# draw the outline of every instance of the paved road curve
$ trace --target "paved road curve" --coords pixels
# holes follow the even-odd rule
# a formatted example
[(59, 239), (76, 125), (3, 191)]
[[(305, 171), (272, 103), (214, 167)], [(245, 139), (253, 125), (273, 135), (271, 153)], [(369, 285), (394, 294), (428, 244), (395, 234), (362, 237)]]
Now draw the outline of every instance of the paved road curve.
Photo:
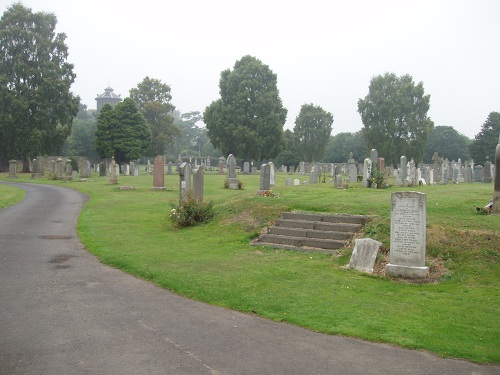
[(386, 345), (315, 333), (285, 324), (277, 323), (182, 298), (148, 283), (101, 264), (87, 252), (76, 236), (75, 229), (77, 217), (87, 197), (69, 189), (43, 185), (15, 184), (27, 191), (26, 198), (19, 204), (0, 210), (0, 374), (212, 374), (346, 374), (435, 374), (444, 375), (475, 374), (500, 374), (500, 366), (481, 366), (458, 360), (444, 360), (424, 352), (405, 350)]

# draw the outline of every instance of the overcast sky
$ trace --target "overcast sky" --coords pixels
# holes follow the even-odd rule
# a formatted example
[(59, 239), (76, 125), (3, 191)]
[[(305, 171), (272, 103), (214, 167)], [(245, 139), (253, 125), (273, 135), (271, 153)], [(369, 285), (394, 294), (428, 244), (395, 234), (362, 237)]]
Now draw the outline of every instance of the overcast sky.
[[(356, 1), (206, 0), (134, 0), (22, 0), (23, 4), (33, 10), (55, 13), (59, 22), (55, 31), (66, 33), (69, 57), (77, 77), (72, 89), (90, 109), (96, 107), (95, 97), (109, 85), (124, 98), (147, 75), (171, 86), (172, 102), (180, 112), (202, 111), (213, 101), (219, 98), (219, 80), (221, 71), (233, 67), (235, 62), (245, 55), (255, 56), (277, 74), (280, 96), (288, 112), (285, 128), (292, 129), (301, 106), (307, 103), (317, 104), (334, 115), (333, 135), (343, 132), (356, 132), (363, 126), (357, 110), (357, 100), (367, 95), (371, 78), (389, 71), (399, 75), (410, 74), (416, 83), (423, 82), (425, 93), (431, 95), (429, 115), (436, 125), (449, 125), (470, 138), (477, 134), (491, 111), (500, 111), (500, 0), (443, 1), (361, 0)], [(14, 0), (0, 0), (2, 14)]]

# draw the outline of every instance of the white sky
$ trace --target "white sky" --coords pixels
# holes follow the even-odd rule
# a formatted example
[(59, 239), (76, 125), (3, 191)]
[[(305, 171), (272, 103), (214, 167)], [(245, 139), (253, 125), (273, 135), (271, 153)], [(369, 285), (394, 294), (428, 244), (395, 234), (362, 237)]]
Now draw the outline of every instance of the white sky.
[[(249, 1), (227, 0), (138, 0), (22, 0), (22, 4), (34, 10), (55, 13), (58, 19), (57, 32), (66, 32), (69, 57), (77, 77), (72, 89), (90, 109), (96, 107), (95, 97), (109, 85), (124, 98), (147, 75), (171, 86), (172, 102), (180, 112), (201, 111), (219, 96), (219, 79), (221, 71), (233, 67), (236, 61), (248, 54), (259, 59), (277, 74), (280, 96), (288, 112), (285, 128), (292, 129), (302, 104), (312, 103), (334, 114), (333, 134), (359, 131), (363, 126), (357, 110), (357, 100), (367, 95), (370, 78), (388, 72), (411, 75), (416, 83), (423, 82), (425, 93), (432, 95), (429, 115), (436, 125), (449, 125), (470, 138), (477, 134), (491, 111), (500, 111), (500, 52), (498, 45), (500, 38), (500, 0), (421, 0), (415, 1), (393, 0), (307, 0), (255, 0)], [(14, 0), (0, 0), (2, 14)]]

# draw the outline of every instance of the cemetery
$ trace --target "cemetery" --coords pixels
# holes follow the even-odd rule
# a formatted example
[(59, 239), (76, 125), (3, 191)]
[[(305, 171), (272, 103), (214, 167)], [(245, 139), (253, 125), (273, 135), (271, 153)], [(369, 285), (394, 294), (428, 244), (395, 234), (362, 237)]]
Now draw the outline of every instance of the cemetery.
[[(76, 179), (50, 179), (47, 174), (67, 174), (62, 161), (48, 162), (44, 172), (39, 169), (30, 174), (12, 172), (0, 174), (0, 179), (19, 182), (59, 184), (92, 195), (79, 218), (78, 231), (82, 243), (103, 262), (190, 298), (327, 333), (358, 337), (432, 352), (445, 357), (457, 357), (483, 363), (500, 363), (500, 332), (498, 327), (499, 305), (500, 215), (479, 215), (474, 208), (489, 203), (494, 194), (494, 170), (490, 182), (455, 181), (475, 168), (464, 164), (458, 171), (442, 162), (446, 183), (419, 184), (418, 166), (407, 160), (406, 171), (384, 168), (384, 188), (366, 184), (365, 169), (357, 170), (354, 177), (352, 160), (342, 165), (302, 164), (293, 170), (266, 163), (253, 171), (242, 163), (239, 169), (231, 157), (213, 163), (209, 169), (204, 162), (167, 163), (160, 157), (146, 163), (121, 166), (110, 161), (93, 166), (82, 160)], [(178, 228), (169, 218), (173, 208), (189, 195), (213, 205), (216, 215), (205, 224)], [(284, 247), (252, 246), (252, 242), (271, 234), (308, 238), (314, 232), (332, 227), (339, 246), (325, 251), (317, 251), (322, 241), (300, 250), (303, 240)], [(0, 188), (0, 208), (23, 198), (18, 190), (2, 184)], [(345, 220), (365, 218), (345, 234), (339, 234), (338, 214)], [(309, 229), (284, 226), (283, 221), (306, 221), (314, 222)], [(373, 168), (381, 162), (378, 157), (358, 163)]]

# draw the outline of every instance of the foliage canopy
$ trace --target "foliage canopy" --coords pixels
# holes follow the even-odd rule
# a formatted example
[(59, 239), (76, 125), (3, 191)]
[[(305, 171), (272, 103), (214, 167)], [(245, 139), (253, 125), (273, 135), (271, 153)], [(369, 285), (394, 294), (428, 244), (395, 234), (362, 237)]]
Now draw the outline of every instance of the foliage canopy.
[(468, 148), (470, 141), (468, 137), (459, 133), (451, 126), (436, 126), (430, 131), (429, 136), (424, 149), (424, 154), (423, 161), (430, 164), (433, 163), (432, 158), (435, 152), (451, 161), (460, 159), (463, 161), (470, 159)]
[(67, 62), (68, 52), (65, 42), (66, 34), (54, 32), (57, 22), (55, 14), (39, 12), (34, 13), (20, 3), (15, 3), (6, 10), (0, 20), (0, 88), (0, 169), (5, 169), (9, 159), (21, 159), (24, 163), (24, 170), (27, 171), (29, 160), (41, 154), (60, 154), (64, 142), (71, 132), (72, 121), (78, 111), (79, 98), (71, 93), (70, 88), (76, 76), (73, 72), (73, 65)]
[(126, 98), (114, 107), (107, 103), (102, 107), (97, 119), (96, 144), (96, 149), (102, 158), (111, 158), (113, 155), (117, 163), (125, 162), (140, 158), (144, 153), (150, 144), (151, 138), (151, 132), (143, 116), (134, 101), (130, 98)]
[(333, 121), (333, 115), (319, 106), (311, 104), (304, 104), (301, 108), (300, 112), (295, 121), (294, 132), (296, 136), (297, 147), (303, 157), (309, 162), (322, 161), (325, 150), (331, 134)]
[(149, 156), (163, 155), (167, 146), (173, 142), (173, 139), (181, 134), (180, 128), (174, 124), (174, 120), (172, 113), (175, 108), (171, 103), (172, 97), (170, 93), (171, 89), (169, 85), (162, 83), (161, 80), (150, 78), (146, 76), (136, 87), (130, 90), (130, 98), (135, 101), (137, 105), (144, 117), (150, 129), (152, 137), (152, 141), (145, 153)]
[(351, 151), (355, 160), (362, 161), (367, 155), (368, 151), (366, 148), (366, 143), (362, 131), (359, 131), (355, 133), (344, 132), (336, 134), (335, 136), (330, 137), (327, 147), (326, 146), (324, 161), (331, 163), (345, 163), (348, 161)]
[(269, 67), (254, 57), (248, 55), (236, 62), (232, 71), (228, 69), (221, 73), (219, 84), (221, 98), (211, 103), (205, 110), (203, 117), (208, 130), (208, 136), (212, 144), (226, 155), (231, 153), (247, 160), (261, 160), (275, 157), (279, 152), (282, 144), (283, 128), (286, 118), (287, 111), (282, 104), (277, 87), (277, 76), (271, 71)]
[(364, 134), (368, 149), (377, 149), (380, 156), (384, 157), (387, 163), (396, 164), (402, 155), (407, 156), (409, 161), (412, 157), (415, 161), (421, 161), (424, 148), (429, 132), (433, 127), (433, 123), (427, 115), (430, 105), (430, 95), (424, 95), (423, 83), (415, 84), (412, 77), (407, 74), (399, 77), (392, 73), (386, 73), (372, 78), (369, 87), (369, 92), (365, 98), (358, 100), (358, 108), (364, 127)]
[(479, 133), (475, 137), (469, 148), (470, 154), (473, 160), (478, 164), (484, 165), (488, 156), (491, 162), (495, 162), (495, 152), (498, 142), (500, 134), (500, 112), (491, 112), (486, 120), (483, 124)]

